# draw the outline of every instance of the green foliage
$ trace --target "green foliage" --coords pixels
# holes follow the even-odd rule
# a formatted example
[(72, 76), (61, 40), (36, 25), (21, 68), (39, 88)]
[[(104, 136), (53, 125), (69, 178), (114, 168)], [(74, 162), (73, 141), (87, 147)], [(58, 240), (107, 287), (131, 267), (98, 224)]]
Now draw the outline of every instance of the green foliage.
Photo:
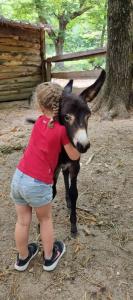
[[(18, 20), (31, 22), (36, 23), (41, 22), (49, 24), (52, 29), (53, 33), (50, 38), (47, 34), (46, 42), (47, 46), (47, 55), (50, 56), (55, 55), (55, 43), (58, 38), (64, 38), (64, 53), (82, 51), (94, 48), (100, 47), (101, 43), (102, 31), (105, 24), (106, 27), (106, 15), (105, 2), (108, 0), (76, 0), (72, 2), (71, 0), (4, 0), (0, 0), (0, 15), (2, 15), (13, 20)], [(100, 65), (104, 63), (104, 59), (98, 58), (93, 62), (89, 60), (88, 62), (83, 60), (79, 63), (75, 62), (75, 66), (77, 69), (79, 65), (84, 70), (90, 66)], [(67, 25), (66, 26), (66, 30), (62, 30), (60, 24), (61, 21), (65, 21)], [(106, 42), (106, 33), (104, 36), (104, 45)], [(69, 69), (69, 65), (65, 68)], [(76, 13), (80, 12), (79, 15)]]
[[(100, 47), (101, 41), (101, 36), (104, 23), (105, 22), (106, 24), (106, 11), (104, 10), (105, 6), (105, 1), (100, 1), (100, 3), (93, 6), (92, 9), (85, 13), (81, 16), (71, 21), (70, 22), (67, 27), (66, 37), (65, 42), (65, 46), (64, 50), (68, 53), (70, 48), (74, 51), (80, 51), (87, 50), (92, 48), (96, 48)], [(105, 31), (104, 42), (104, 46), (106, 43), (107, 37)]]
[(17, 1), (11, 0), (0, 0), (0, 15), (2, 15), (7, 18), (14, 20), (26, 21), (31, 22), (36, 22), (38, 15), (33, 4), (33, 1), (31, 0), (21, 0)]

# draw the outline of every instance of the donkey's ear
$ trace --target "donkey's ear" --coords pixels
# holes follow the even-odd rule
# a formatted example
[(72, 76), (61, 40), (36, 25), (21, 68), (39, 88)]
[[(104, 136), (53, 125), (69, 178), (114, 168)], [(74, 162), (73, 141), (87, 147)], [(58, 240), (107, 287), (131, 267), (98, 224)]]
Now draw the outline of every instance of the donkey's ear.
[(84, 90), (80, 95), (86, 102), (90, 102), (96, 97), (100, 90), (104, 82), (106, 77), (106, 73), (105, 70), (102, 70), (101, 74), (100, 75), (96, 81), (89, 87)]
[(64, 88), (64, 90), (62, 91), (69, 93), (73, 92), (72, 91), (73, 84), (73, 80), (71, 79)]

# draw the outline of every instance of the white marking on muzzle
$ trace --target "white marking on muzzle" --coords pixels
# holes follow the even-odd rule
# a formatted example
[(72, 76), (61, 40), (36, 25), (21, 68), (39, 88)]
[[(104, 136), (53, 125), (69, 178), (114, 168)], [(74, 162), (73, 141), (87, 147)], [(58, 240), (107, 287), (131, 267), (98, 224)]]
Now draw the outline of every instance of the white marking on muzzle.
[(82, 146), (86, 146), (87, 145), (89, 141), (86, 130), (84, 129), (79, 129), (76, 133), (73, 140), (75, 146), (78, 144), (76, 143), (80, 143)]

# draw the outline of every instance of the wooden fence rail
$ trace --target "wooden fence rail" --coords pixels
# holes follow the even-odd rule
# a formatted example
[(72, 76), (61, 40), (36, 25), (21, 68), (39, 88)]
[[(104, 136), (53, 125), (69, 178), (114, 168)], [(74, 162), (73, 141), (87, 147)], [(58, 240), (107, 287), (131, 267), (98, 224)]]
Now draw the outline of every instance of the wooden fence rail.
[(53, 61), (54, 62), (62, 62), (67, 61), (80, 60), (88, 58), (106, 55), (106, 48), (101, 48), (99, 49), (91, 50), (80, 52), (72, 53), (56, 56), (50, 57), (45, 60), (44, 59), (44, 64), (46, 64), (47, 65), (46, 70), (47, 68), (46, 75), (46, 80), (50, 82), (51, 78), (58, 78), (62, 79), (71, 78), (88, 78), (90, 74), (90, 77), (97, 76), (99, 72), (95, 72), (97, 70), (94, 70), (94, 73), (92, 71), (88, 71), (62, 72), (53, 72), (53, 74), (51, 70)]

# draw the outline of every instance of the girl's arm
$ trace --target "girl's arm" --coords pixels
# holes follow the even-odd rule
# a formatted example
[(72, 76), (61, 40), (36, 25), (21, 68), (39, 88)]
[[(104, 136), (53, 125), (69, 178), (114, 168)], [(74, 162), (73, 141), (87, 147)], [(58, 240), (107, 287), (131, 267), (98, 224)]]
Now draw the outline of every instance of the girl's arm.
[(73, 146), (70, 142), (69, 144), (64, 145), (64, 148), (67, 154), (71, 160), (78, 160), (80, 158), (80, 154), (78, 150), (74, 147)]

